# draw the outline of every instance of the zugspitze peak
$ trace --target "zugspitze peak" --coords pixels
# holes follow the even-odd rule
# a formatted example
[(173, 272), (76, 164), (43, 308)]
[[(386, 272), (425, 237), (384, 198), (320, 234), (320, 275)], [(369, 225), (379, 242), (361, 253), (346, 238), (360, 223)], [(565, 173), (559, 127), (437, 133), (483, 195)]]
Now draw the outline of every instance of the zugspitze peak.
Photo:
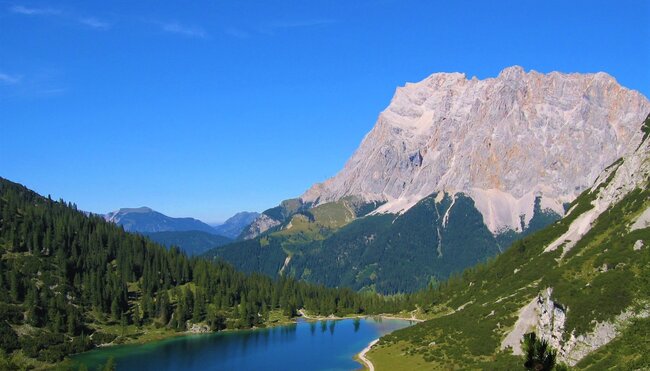
[(638, 138), (632, 139), (650, 109), (650, 102), (639, 92), (622, 87), (607, 73), (581, 74), (525, 72), (521, 66), (505, 68), (496, 78), (469, 79), (462, 73), (436, 73), (417, 83), (409, 83), (397, 89), (391, 103), (380, 115), (374, 127), (366, 136), (357, 150), (338, 174), (322, 183), (312, 186), (302, 197), (303, 201), (318, 204), (335, 201), (347, 196), (355, 196), (367, 201), (385, 201), (375, 213), (403, 213), (425, 197), (441, 191), (451, 195), (463, 193), (471, 197), (490, 231), (497, 233), (506, 229), (521, 230), (531, 220), (536, 197), (541, 197), (541, 207), (563, 215), (563, 204), (572, 200), (583, 190), (589, 187), (604, 168), (638, 144)]

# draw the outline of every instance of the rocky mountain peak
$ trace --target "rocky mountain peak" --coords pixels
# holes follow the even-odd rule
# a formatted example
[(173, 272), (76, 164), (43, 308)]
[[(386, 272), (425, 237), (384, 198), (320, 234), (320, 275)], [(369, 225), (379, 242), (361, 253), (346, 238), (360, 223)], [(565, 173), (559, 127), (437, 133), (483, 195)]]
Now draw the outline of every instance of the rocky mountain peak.
[(346, 196), (357, 196), (367, 201), (387, 201), (377, 212), (403, 212), (428, 195), (440, 191), (451, 194), (464, 193), (472, 198), (490, 230), (495, 233), (505, 229), (520, 230), (522, 217), (526, 224), (532, 217), (535, 197), (542, 196), (542, 207), (563, 215), (563, 203), (570, 201), (591, 184), (604, 168), (639, 143), (632, 137), (650, 110), (650, 102), (638, 92), (624, 88), (606, 73), (587, 74), (554, 72), (545, 74), (515, 66), (504, 69), (497, 77), (480, 80), (458, 73), (436, 73), (417, 83), (409, 83), (397, 89), (389, 106), (380, 114), (375, 126), (366, 136), (357, 150), (338, 174), (321, 184), (315, 185), (302, 195), (303, 201), (319, 204), (338, 200)]

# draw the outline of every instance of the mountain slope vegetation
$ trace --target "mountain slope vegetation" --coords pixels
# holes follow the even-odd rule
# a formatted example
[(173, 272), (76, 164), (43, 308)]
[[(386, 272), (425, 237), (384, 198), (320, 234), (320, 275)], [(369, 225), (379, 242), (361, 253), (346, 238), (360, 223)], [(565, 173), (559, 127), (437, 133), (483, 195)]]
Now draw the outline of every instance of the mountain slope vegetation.
[(225, 245), (233, 241), (231, 239), (222, 235), (218, 235), (201, 231), (166, 231), (162, 232), (142, 233), (150, 239), (162, 245), (169, 247), (175, 246), (189, 256), (195, 255), (199, 255), (213, 248)]
[(558, 358), (572, 366), (588, 369), (602, 369), (614, 366), (624, 369), (637, 369), (650, 367), (650, 346), (647, 342), (650, 306), (650, 144), (646, 135), (636, 152), (626, 156), (605, 170), (593, 186), (578, 197), (571, 205), (567, 216), (545, 229), (514, 243), (512, 247), (491, 261), (469, 269), (440, 285), (429, 314), (434, 319), (383, 337), (369, 355), (379, 370), (463, 368), (515, 369), (522, 366), (520, 343), (523, 333), (534, 330), (559, 351)]
[(427, 295), (393, 298), (357, 293), (348, 289), (332, 289), (301, 282), (285, 277), (274, 279), (255, 274), (247, 275), (237, 272), (230, 265), (185, 256), (177, 248), (167, 249), (140, 235), (130, 233), (98, 216), (88, 216), (76, 210), (75, 205), (43, 197), (16, 183), (0, 178), (0, 365), (9, 357), (16, 367), (40, 366), (60, 362), (66, 355), (83, 351), (102, 344), (116, 344), (162, 336), (178, 331), (185, 331), (194, 324), (213, 330), (259, 327), (271, 324), (280, 316), (286, 319), (295, 316), (300, 308), (319, 315), (391, 312), (415, 308), (415, 302), (425, 303)]
[(490, 258), (506, 248), (515, 240), (549, 224), (559, 218), (557, 214), (541, 209), (539, 197), (535, 203), (534, 216), (521, 232), (508, 231), (495, 236), (487, 228), (472, 199), (463, 194), (450, 195), (440, 193), (427, 197), (403, 214), (367, 214), (380, 204), (365, 205), (359, 208), (364, 214), (359, 215), (343, 201), (324, 204), (283, 217), (284, 222), (256, 238), (230, 244), (208, 252), (205, 256), (224, 259), (239, 269), (249, 272), (261, 272), (268, 275), (282, 274), (333, 287), (341, 286), (387, 293), (412, 292), (426, 287), (430, 283), (445, 280), (452, 274)]

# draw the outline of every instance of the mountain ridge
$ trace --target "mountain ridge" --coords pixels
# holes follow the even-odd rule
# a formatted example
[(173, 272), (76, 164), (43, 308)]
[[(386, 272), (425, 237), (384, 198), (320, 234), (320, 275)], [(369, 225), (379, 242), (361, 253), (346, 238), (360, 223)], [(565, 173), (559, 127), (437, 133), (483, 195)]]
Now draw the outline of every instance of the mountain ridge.
[(231, 239), (236, 239), (240, 235), (244, 228), (251, 224), (258, 216), (259, 218), (260, 213), (254, 212), (243, 211), (237, 213), (229, 218), (223, 223), (219, 225), (213, 226), (217, 234), (227, 237)]
[[(650, 110), (650, 102), (638, 92), (623, 88), (608, 74), (573, 74), (525, 72), (521, 67), (510, 67), (494, 78), (468, 80), (462, 73), (435, 74), (424, 80), (398, 89), (393, 99), (341, 172), (323, 183), (314, 185), (299, 198), (284, 201), (277, 207), (264, 211), (239, 237), (245, 240), (206, 253), (209, 257), (223, 258), (243, 270), (287, 275), (333, 286), (343, 285), (386, 293), (407, 292), (421, 288), (498, 254), (515, 241), (552, 223), (564, 215), (566, 206), (591, 185), (607, 166), (639, 145), (641, 124)], [(326, 208), (338, 215), (337, 223), (329, 224), (313, 212)], [(351, 200), (366, 210), (362, 214), (344, 212)]]
[(378, 369), (391, 369), (395, 367), (425, 369), (447, 367), (510, 369), (521, 367), (521, 341), (524, 333), (533, 331), (557, 350), (558, 360), (578, 369), (646, 369), (650, 363), (645, 340), (650, 327), (650, 297), (648, 287), (650, 260), (650, 222), (650, 144), (647, 133), (650, 129), (650, 114), (635, 135), (641, 142), (638, 147), (607, 167), (592, 185), (573, 201), (565, 217), (541, 231), (513, 244), (511, 248), (491, 261), (471, 268), (440, 286), (432, 308), (423, 308), (432, 319), (408, 329), (383, 337), (368, 355)]
[(103, 216), (105, 220), (122, 226), (127, 231), (148, 233), (172, 231), (186, 231), (195, 230), (213, 234), (217, 234), (214, 228), (203, 222), (197, 219), (188, 217), (178, 218), (170, 217), (145, 206), (137, 208), (120, 208), (119, 210), (107, 213)]
[[(497, 77), (484, 79), (468, 79), (462, 73), (436, 73), (417, 83), (410, 83), (398, 88), (390, 104), (380, 115), (375, 126), (364, 138), (359, 147), (338, 174), (322, 183), (315, 184), (300, 197), (306, 203), (319, 204), (337, 200), (346, 196), (356, 196), (368, 201), (382, 201), (387, 202), (375, 212), (401, 213), (434, 192), (467, 193), (474, 199), (490, 230), (495, 233), (505, 229), (520, 230), (520, 215), (524, 214), (526, 224), (532, 217), (533, 199), (542, 195), (542, 207), (562, 215), (564, 203), (572, 200), (593, 181), (600, 171), (636, 143), (629, 142), (650, 108), (650, 102), (638, 92), (621, 87), (614, 78), (605, 73), (579, 74), (525, 72), (520, 66), (505, 68)], [(598, 154), (580, 153), (582, 148), (599, 148)], [(585, 166), (587, 160), (598, 165)], [(534, 140), (526, 142), (527, 136)]]

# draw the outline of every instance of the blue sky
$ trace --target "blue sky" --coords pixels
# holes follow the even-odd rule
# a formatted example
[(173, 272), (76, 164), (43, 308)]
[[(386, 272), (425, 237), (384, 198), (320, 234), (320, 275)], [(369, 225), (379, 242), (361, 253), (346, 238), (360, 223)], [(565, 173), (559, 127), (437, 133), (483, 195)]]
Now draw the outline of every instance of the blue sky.
[(239, 210), (263, 210), (300, 194), (314, 182), (326, 180), (340, 169), (389, 102), (397, 85), (422, 79), (434, 72), (457, 71), (481, 78), (496, 76), (502, 68), (517, 64), (530, 71), (608, 72), (624, 85), (650, 96), (650, 1), (402, 1), (378, 0), (161, 2), (157, 1), (0, 1), (0, 175), (54, 197), (76, 202), (81, 209), (97, 212), (146, 205), (173, 216), (194, 216), (209, 222), (222, 220)]

